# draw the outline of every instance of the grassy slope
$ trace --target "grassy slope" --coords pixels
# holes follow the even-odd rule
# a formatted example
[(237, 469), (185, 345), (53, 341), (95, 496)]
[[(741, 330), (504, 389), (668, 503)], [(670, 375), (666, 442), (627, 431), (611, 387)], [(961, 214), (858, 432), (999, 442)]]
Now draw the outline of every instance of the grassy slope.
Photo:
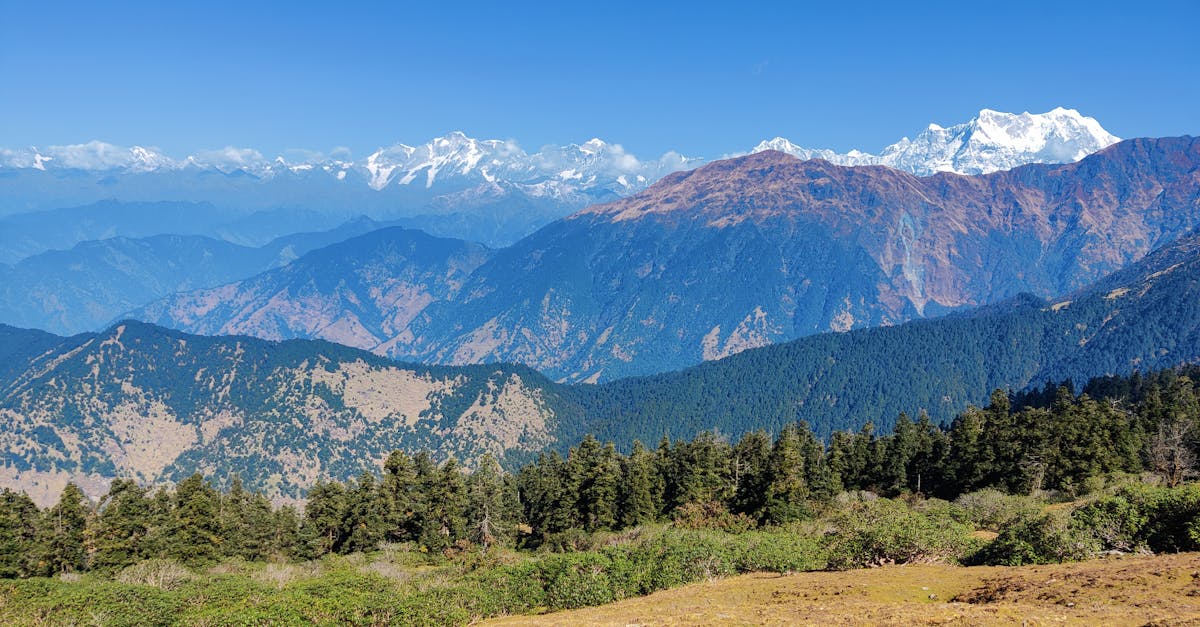
[(812, 572), (789, 575), (753, 574), (677, 588), (613, 604), (534, 617), (525, 616), (487, 621), (484, 625), (710, 625), (777, 624), (802, 625), (947, 624), (1020, 624), (1143, 625), (1148, 623), (1193, 624), (1200, 621), (1200, 554), (1119, 557), (1077, 563), (1019, 567), (964, 567), (944, 565), (908, 565), (838, 572)]

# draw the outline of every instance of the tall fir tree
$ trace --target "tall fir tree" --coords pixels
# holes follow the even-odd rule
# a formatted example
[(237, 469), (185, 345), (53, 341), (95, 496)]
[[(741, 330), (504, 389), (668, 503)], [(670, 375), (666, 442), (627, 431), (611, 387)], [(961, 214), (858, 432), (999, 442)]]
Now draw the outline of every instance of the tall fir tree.
[(34, 502), (26, 494), (3, 488), (0, 492), (0, 578), (13, 578), (33, 576), (39, 572), (37, 549), (38, 531), (42, 522), (41, 513)]
[(45, 512), (38, 542), (41, 557), (39, 565), (41, 573), (49, 575), (84, 571), (87, 567), (87, 550), (85, 539), (90, 513), (86, 498), (81, 489), (73, 483), (68, 483), (61, 494), (58, 503)]

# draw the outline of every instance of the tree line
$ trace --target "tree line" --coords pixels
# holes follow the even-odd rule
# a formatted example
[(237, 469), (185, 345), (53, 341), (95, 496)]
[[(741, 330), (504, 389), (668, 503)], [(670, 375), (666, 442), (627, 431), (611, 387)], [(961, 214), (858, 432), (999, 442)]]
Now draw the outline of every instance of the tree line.
[(469, 473), (453, 458), (438, 463), (429, 453), (392, 452), (379, 475), (368, 472), (351, 481), (320, 481), (310, 490), (303, 514), (291, 506), (275, 507), (262, 495), (245, 490), (237, 476), (223, 492), (197, 473), (169, 489), (152, 490), (129, 480), (115, 480), (101, 501), (92, 505), (78, 487), (69, 483), (56, 504), (41, 511), (27, 495), (6, 489), (0, 492), (0, 577), (24, 577), (90, 570), (110, 572), (149, 558), (170, 558), (194, 564), (226, 559), (312, 559), (326, 554), (373, 550), (384, 543), (409, 542), (427, 552), (450, 552), (499, 544), (518, 547), (567, 546), (576, 535), (690, 516), (734, 520), (745, 526), (782, 524), (816, 515), (843, 491), (869, 491), (885, 496), (913, 494), (950, 499), (979, 489), (996, 488), (1012, 493), (1086, 494), (1113, 474), (1153, 472), (1171, 487), (1187, 480), (1195, 469), (1200, 430), (1199, 368), (1091, 380), (1077, 396), (1070, 381), (1015, 396), (996, 390), (986, 408), (971, 407), (942, 428), (923, 413), (914, 420), (901, 413), (890, 433), (880, 435), (870, 423), (855, 432), (836, 432), (823, 443), (803, 421), (785, 425), (776, 435), (754, 430), (734, 442), (708, 431), (688, 440), (662, 439), (654, 449), (635, 442), (627, 454), (589, 435), (563, 455), (549, 451), (515, 472), (505, 472), (494, 458), (485, 455)]

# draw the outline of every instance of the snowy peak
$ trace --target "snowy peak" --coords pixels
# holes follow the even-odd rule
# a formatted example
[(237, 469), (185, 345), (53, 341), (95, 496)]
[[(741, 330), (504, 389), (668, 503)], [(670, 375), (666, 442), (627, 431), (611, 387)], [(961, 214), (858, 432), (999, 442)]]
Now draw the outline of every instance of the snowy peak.
[(939, 172), (953, 172), (961, 174), (981, 174), (1009, 169), (1031, 163), (1066, 163), (1073, 162), (1119, 141), (1092, 118), (1082, 115), (1076, 110), (1059, 107), (1043, 114), (1022, 113), (1015, 114), (983, 109), (973, 120), (946, 128), (932, 123), (914, 139), (905, 138), (885, 148), (877, 155), (855, 151), (843, 154), (800, 147), (782, 137), (762, 142), (751, 151), (778, 150), (804, 159), (820, 158), (842, 165), (884, 165), (923, 176)]
[(121, 170), (133, 172), (142, 172), (165, 168), (177, 168), (177, 163), (154, 149), (140, 146), (125, 148), (98, 141), (93, 141), (83, 144), (49, 146), (43, 150), (33, 147), (23, 150), (0, 149), (0, 167), (23, 168), (45, 170), (49, 167), (54, 168), (92, 170)]

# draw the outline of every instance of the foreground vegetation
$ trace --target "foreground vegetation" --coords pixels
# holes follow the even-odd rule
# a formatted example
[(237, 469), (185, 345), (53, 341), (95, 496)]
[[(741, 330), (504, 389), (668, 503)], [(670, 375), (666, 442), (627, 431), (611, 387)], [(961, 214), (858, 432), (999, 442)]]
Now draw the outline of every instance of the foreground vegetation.
[(415, 543), (389, 544), (366, 553), (329, 554), (315, 560), (259, 562), (226, 559), (207, 564), (168, 559), (143, 560), (115, 570), (0, 581), (0, 624), (206, 625), (275, 624), (456, 625), (486, 617), (534, 614), (606, 604), (692, 583), (757, 572), (789, 573), (899, 564), (1035, 564), (1084, 559), (1110, 552), (1165, 552), (1200, 549), (1200, 483), (1170, 488), (1129, 481), (1099, 489), (1097, 494), (1079, 502), (1048, 506), (1039, 499), (986, 490), (961, 496), (953, 502), (922, 498), (886, 499), (866, 493), (842, 493), (813, 519), (755, 529), (731, 528), (729, 514), (702, 510), (683, 513), (671, 524), (575, 535), (571, 546), (524, 551), (462, 543), (435, 553)]
[(794, 572), (911, 563), (1024, 565), (1080, 560), (1111, 552), (1200, 551), (1200, 484), (1186, 483), (1194, 469), (1200, 406), (1190, 372), (1166, 371), (1152, 376), (1095, 380), (1077, 397), (1067, 385), (1017, 397), (996, 393), (987, 408), (967, 410), (946, 429), (901, 415), (892, 434), (838, 433), (825, 446), (800, 422), (773, 437), (757, 431), (732, 444), (709, 432), (689, 441), (662, 441), (654, 451), (636, 443), (628, 456), (588, 436), (564, 458), (552, 452), (511, 474), (488, 458), (468, 474), (451, 459), (438, 464), (427, 454), (392, 453), (379, 477), (367, 472), (354, 481), (320, 483), (311, 490), (304, 514), (243, 489), (237, 478), (223, 493), (197, 474), (168, 491), (119, 480), (95, 507), (70, 485), (55, 506), (40, 511), (24, 494), (0, 491), (0, 577), (15, 579), (0, 584), (0, 623), (56, 622), (238, 624), (252, 623), (459, 624), (487, 616), (534, 613), (602, 604), (706, 579), (751, 572)]

